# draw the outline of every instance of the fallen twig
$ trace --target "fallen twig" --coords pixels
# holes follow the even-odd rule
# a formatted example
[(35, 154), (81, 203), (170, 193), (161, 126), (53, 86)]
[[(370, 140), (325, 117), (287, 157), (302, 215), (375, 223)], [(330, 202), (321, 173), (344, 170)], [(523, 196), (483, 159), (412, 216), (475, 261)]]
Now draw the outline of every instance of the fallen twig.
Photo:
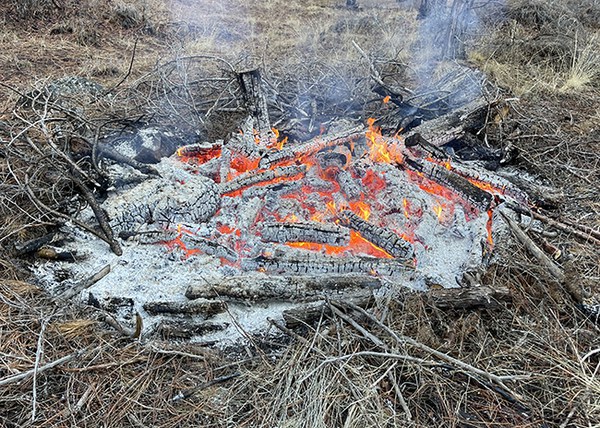
[(544, 266), (553, 277), (560, 282), (563, 283), (565, 279), (565, 275), (561, 268), (554, 263), (527, 235), (520, 227), (517, 223), (501, 210), (500, 211), (501, 215), (515, 236), (526, 248), (533, 257), (543, 266)]
[[(0, 387), (19, 382), (44, 372), (65, 363), (70, 361), (79, 357), (88, 351), (89, 347), (85, 348), (51, 362), (40, 367), (35, 367), (25, 372), (16, 375), (10, 376), (0, 380)], [(95, 348), (100, 350), (100, 347)]]

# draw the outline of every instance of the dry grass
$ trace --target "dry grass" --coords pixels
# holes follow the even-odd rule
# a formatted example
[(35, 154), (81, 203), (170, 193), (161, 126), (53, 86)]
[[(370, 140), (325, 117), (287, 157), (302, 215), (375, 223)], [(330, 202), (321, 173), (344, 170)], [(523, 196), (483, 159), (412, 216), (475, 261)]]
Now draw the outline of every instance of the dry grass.
[[(47, 218), (31, 217), (34, 210), (19, 184), (7, 178), (7, 162), (0, 156), (0, 187), (16, 192), (2, 208), (0, 270), (0, 284), (0, 381), (72, 354), (74, 359), (0, 388), (0, 426), (135, 426), (426, 427), (589, 427), (600, 426), (599, 331), (574, 305), (571, 293), (549, 279), (521, 248), (499, 249), (501, 262), (489, 269), (484, 283), (511, 288), (513, 302), (493, 311), (443, 312), (431, 305), (423, 295), (407, 295), (391, 303), (379, 302), (372, 313), (388, 315), (384, 324), (392, 330), (490, 373), (520, 377), (505, 383), (510, 392), (457, 368), (418, 348), (395, 340), (387, 331), (355, 311), (346, 312), (371, 334), (366, 337), (337, 315), (325, 319), (284, 343), (270, 337), (256, 338), (257, 347), (226, 355), (191, 344), (142, 342), (118, 336), (95, 309), (53, 302), (39, 289), (15, 278), (25, 276), (6, 253), (14, 242), (42, 232)], [(228, 84), (232, 71), (259, 65), (286, 102), (278, 119), (289, 120), (289, 105), (315, 116), (317, 124), (329, 115), (362, 114), (372, 107), (348, 105), (348, 98), (361, 105), (371, 98), (367, 64), (350, 43), (359, 43), (387, 78), (403, 85), (415, 78), (410, 47), (416, 39), (415, 10), (399, 9), (396, 2), (360, 2), (364, 9), (355, 13), (323, 0), (305, 2), (175, 1), (168, 11), (163, 1), (62, 1), (63, 9), (58, 11), (51, 1), (33, 0), (0, 5), (5, 25), (0, 32), (0, 80), (22, 92), (67, 74), (94, 78), (110, 89), (126, 75), (137, 39), (132, 75), (109, 96), (78, 105), (93, 126), (110, 118), (134, 118), (147, 113), (161, 121), (204, 130), (211, 138), (232, 131), (241, 112), (206, 114), (211, 105), (221, 108), (238, 95)], [(560, 215), (598, 229), (598, 155), (594, 145), (600, 140), (598, 114), (600, 103), (597, 87), (597, 2), (590, 1), (583, 7), (547, 1), (508, 2), (507, 20), (486, 17), (497, 32), (472, 45), (471, 57), (502, 84), (524, 98), (511, 106), (511, 114), (488, 130), (491, 144), (513, 143), (521, 152), (521, 165), (564, 190), (566, 197)], [(566, 249), (569, 283), (598, 296), (600, 277), (598, 249), (562, 233), (552, 240)], [(20, 95), (2, 88), (2, 138), (12, 138), (24, 126), (10, 113)], [(58, 186), (48, 191), (46, 200), (65, 198), (71, 189)], [(188, 398), (173, 401), (179, 392), (197, 388)], [(237, 373), (237, 378), (210, 385), (211, 380)], [(226, 78), (221, 84), (207, 85), (206, 78)], [(11, 164), (25, 171), (29, 167), (23, 159)]]

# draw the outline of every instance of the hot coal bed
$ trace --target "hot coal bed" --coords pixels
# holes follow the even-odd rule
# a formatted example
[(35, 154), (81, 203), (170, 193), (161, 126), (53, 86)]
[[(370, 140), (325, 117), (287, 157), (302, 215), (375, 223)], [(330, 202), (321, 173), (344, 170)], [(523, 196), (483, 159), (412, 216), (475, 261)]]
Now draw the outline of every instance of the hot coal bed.
[[(75, 289), (80, 300), (112, 313), (121, 325), (132, 327), (136, 318), (143, 320), (143, 334), (186, 338), (205, 343), (226, 343), (270, 330), (270, 320), (287, 322), (321, 304), (325, 298), (351, 300), (393, 295), (403, 288), (422, 292), (432, 287), (461, 287), (468, 276), (489, 262), (497, 236), (503, 233), (503, 222), (496, 220), (505, 200), (526, 204), (526, 196), (509, 182), (478, 167), (434, 156), (419, 144), (406, 144), (404, 137), (383, 136), (372, 119), (366, 124), (341, 124), (306, 142), (289, 142), (278, 136), (275, 130), (266, 137), (254, 130), (256, 123), (250, 119), (229, 140), (183, 146), (176, 153), (154, 165), (157, 174), (147, 176), (125, 165), (113, 164), (108, 167), (116, 185), (102, 205), (123, 250), (121, 257), (112, 253), (105, 242), (75, 228), (64, 228), (70, 237), (59, 250), (76, 254), (78, 262), (61, 264), (39, 262), (34, 269), (37, 277), (52, 293), (71, 296)], [(95, 214), (89, 209), (81, 214), (82, 221), (93, 223)]]

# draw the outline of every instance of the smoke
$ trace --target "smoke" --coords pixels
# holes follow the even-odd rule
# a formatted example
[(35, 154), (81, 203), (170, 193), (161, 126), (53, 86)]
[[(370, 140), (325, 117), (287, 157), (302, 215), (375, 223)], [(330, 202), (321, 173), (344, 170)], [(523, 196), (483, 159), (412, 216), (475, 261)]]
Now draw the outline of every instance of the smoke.
[(417, 93), (431, 93), (423, 98), (422, 102), (427, 103), (434, 101), (435, 97), (443, 96), (447, 108), (451, 108), (467, 103), (482, 94), (483, 74), (458, 64), (466, 59), (468, 42), (476, 38), (480, 23), (475, 12), (475, 0), (422, 0), (418, 12), (417, 18), (419, 22), (417, 39), (412, 47), (410, 66), (418, 83), (417, 88)]

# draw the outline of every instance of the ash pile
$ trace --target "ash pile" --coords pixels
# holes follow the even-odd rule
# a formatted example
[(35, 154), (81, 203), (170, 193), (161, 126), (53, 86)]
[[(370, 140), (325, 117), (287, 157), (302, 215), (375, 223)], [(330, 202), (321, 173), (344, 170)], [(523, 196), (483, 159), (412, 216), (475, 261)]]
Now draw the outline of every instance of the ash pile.
[[(102, 155), (113, 160), (106, 167), (111, 186), (104, 200), (87, 197), (88, 207), (77, 213), (77, 223), (63, 225), (52, 249), (57, 254), (72, 255), (72, 262), (41, 261), (33, 269), (38, 280), (58, 298), (77, 299), (111, 314), (120, 329), (132, 329), (137, 320), (138, 335), (189, 339), (204, 343), (227, 343), (270, 331), (273, 324), (290, 328), (320, 317), (330, 300), (345, 300), (364, 307), (379, 298), (390, 298), (406, 290), (425, 291), (434, 288), (474, 287), (494, 255), (495, 241), (511, 239), (502, 216), (509, 216), (507, 205), (526, 211), (533, 202), (521, 185), (535, 188), (533, 184), (501, 170), (511, 161), (511, 150), (491, 150), (472, 143), (473, 134), (484, 125), (490, 103), (479, 96), (475, 102), (462, 100), (429, 118), (397, 94), (384, 96), (382, 103), (395, 102), (403, 112), (401, 123), (375, 119), (331, 121), (319, 135), (303, 138), (272, 128), (258, 70), (239, 75), (251, 114), (227, 140), (187, 143), (152, 166), (134, 160), (135, 144), (99, 148)], [(91, 234), (77, 225), (96, 225), (103, 233)]]

